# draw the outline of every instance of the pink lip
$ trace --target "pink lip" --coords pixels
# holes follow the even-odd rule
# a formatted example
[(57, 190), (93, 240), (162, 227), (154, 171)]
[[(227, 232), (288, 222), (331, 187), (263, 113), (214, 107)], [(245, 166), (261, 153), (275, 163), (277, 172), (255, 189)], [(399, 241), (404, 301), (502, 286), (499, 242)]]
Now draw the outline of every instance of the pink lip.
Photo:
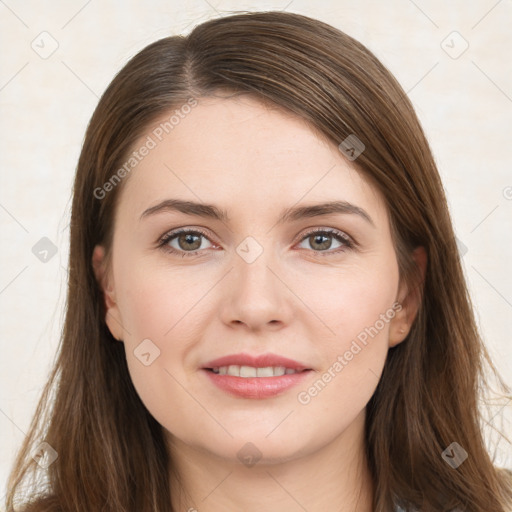
[(200, 370), (218, 387), (231, 395), (245, 398), (260, 399), (272, 397), (282, 393), (296, 385), (312, 372), (310, 370), (306, 370), (299, 373), (291, 374), (286, 374), (282, 376), (270, 377), (250, 377), (248, 378), (217, 374), (207, 368)]
[[(272, 397), (282, 393), (299, 383), (310, 373), (311, 369), (294, 360), (269, 353), (257, 356), (252, 356), (248, 354), (236, 354), (223, 357), (210, 361), (202, 368), (202, 372), (218, 387), (231, 395), (245, 398), (260, 399)], [(273, 377), (240, 377), (216, 374), (210, 369), (231, 365), (248, 366), (260, 368), (267, 367), (283, 367), (293, 369), (301, 373), (289, 374)]]
[(242, 366), (248, 366), (260, 368), (269, 367), (277, 367), (279, 366), (292, 369), (299, 371), (304, 370), (311, 369), (297, 361), (270, 353), (254, 356), (247, 354), (241, 353), (226, 356), (213, 360), (205, 364), (202, 368), (206, 369), (217, 368), (223, 366), (237, 365)]

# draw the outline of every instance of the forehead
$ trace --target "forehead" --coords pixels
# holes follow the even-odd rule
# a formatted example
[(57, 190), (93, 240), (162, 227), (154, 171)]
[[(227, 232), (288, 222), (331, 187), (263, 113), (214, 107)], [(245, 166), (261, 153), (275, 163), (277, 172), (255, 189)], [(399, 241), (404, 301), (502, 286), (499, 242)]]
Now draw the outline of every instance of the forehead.
[(150, 125), (131, 150), (136, 151), (144, 146), (149, 148), (131, 172), (123, 190), (121, 203), (129, 203), (130, 209), (141, 211), (149, 205), (168, 196), (218, 203), (229, 210), (229, 204), (243, 206), (246, 212), (253, 208), (261, 213), (270, 206), (276, 204), (288, 206), (302, 201), (309, 202), (341, 199), (360, 203), (376, 213), (385, 215), (384, 201), (374, 186), (342, 155), (337, 146), (297, 116), (271, 104), (265, 104), (251, 96), (237, 96), (228, 98), (218, 97), (199, 98), (196, 105), (190, 108), (176, 108), (163, 114)]

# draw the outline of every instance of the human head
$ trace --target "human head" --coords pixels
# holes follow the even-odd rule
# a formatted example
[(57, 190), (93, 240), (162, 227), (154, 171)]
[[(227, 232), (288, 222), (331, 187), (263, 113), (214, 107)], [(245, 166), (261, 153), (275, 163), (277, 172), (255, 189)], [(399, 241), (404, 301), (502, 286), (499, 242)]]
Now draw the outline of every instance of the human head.
[[(380, 382), (367, 407), (366, 431), (369, 461), (377, 484), (376, 506), (386, 509), (395, 498), (417, 505), (423, 499), (432, 510), (473, 492), (472, 502), (496, 505), (483, 491), (473, 491), (468, 482), (488, 479), (492, 469), (479, 436), (476, 441), (473, 421), (477, 413), (475, 390), (482, 354), (469, 303), (444, 193), (428, 144), (411, 105), (400, 86), (379, 61), (361, 44), (327, 24), (290, 13), (254, 13), (213, 20), (196, 27), (188, 37), (172, 37), (155, 42), (133, 58), (118, 74), (101, 99), (89, 125), (77, 171), (71, 225), (70, 284), (65, 334), (61, 357), (62, 380), (83, 396), (82, 404), (97, 405), (98, 417), (84, 418), (84, 411), (77, 411), (76, 421), (97, 422), (113, 436), (118, 418), (138, 417), (127, 429), (132, 442), (131, 464), (143, 451), (132, 446), (146, 441), (162, 470), (168, 461), (158, 452), (164, 441), (158, 427), (132, 389), (123, 346), (115, 342), (105, 320), (104, 294), (91, 263), (95, 246), (105, 246), (107, 267), (110, 261), (115, 215), (123, 189), (131, 176), (106, 191), (105, 184), (117, 173), (143, 134), (163, 115), (188, 104), (189, 98), (207, 98), (222, 90), (243, 93), (280, 108), (301, 119), (336, 147), (353, 134), (364, 144), (364, 151), (350, 164), (380, 193), (386, 207), (401, 280), (420, 306), (406, 340), (389, 350)], [(472, 449), (473, 458), (457, 473), (453, 473), (439, 455), (453, 439)], [(421, 246), (426, 254), (424, 276), (413, 255)], [(56, 437), (63, 427), (63, 419), (53, 420), (53, 442), (63, 444)], [(83, 369), (90, 369), (90, 389), (79, 385)], [(94, 462), (83, 453), (84, 469), (99, 471)], [(90, 338), (84, 343), (83, 330), (90, 325)], [(120, 405), (115, 414), (107, 411), (114, 402)], [(99, 469), (114, 486), (114, 477)], [(431, 397), (442, 396), (444, 404), (436, 403)], [(64, 408), (65, 394), (56, 405)]]

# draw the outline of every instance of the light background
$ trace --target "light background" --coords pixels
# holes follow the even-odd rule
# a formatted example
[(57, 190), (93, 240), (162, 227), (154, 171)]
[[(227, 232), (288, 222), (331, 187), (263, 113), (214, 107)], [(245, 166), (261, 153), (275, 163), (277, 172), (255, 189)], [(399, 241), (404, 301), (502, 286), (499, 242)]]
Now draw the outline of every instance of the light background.
[[(0, 498), (16, 450), (22, 442), (57, 349), (64, 310), (71, 186), (86, 126), (99, 98), (115, 74), (136, 52), (155, 40), (178, 33), (188, 33), (196, 23), (236, 10), (283, 10), (308, 15), (334, 25), (367, 45), (398, 79), (412, 100), (432, 147), (445, 186), (466, 273), (481, 330), (497, 366), (507, 383), (512, 386), (512, 279), (511, 275), (512, 247), (512, 71), (510, 61), (512, 50), (512, 2), (508, 0), (451, 1), (389, 0), (382, 2), (338, 0), (328, 1), (246, 1), (198, 0), (185, 2), (72, 0), (32, 1), (0, 0), (0, 92), (1, 174), (0, 207), (1, 236), (0, 311), (1, 317), (0, 388)], [(42, 237), (47, 237), (57, 246), (57, 254), (42, 263), (31, 250)], [(510, 445), (500, 448), (497, 464), (512, 467), (512, 452)], [(503, 400), (495, 411), (510, 417), (511, 404)], [(510, 420), (500, 427), (512, 437)], [(48, 57), (53, 44), (59, 47)]]

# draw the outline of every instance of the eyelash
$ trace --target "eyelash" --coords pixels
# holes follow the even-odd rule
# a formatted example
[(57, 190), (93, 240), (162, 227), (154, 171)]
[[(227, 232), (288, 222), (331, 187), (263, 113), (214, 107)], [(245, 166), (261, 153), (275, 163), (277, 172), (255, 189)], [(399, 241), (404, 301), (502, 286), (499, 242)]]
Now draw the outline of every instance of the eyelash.
[[(354, 249), (357, 244), (347, 234), (335, 229), (326, 229), (318, 228), (305, 233), (299, 242), (303, 241), (310, 236), (317, 234), (323, 234), (334, 237), (338, 241), (343, 243), (344, 245), (332, 251), (328, 250), (322, 251), (312, 251), (323, 257), (340, 253), (345, 251), (348, 249)], [(159, 241), (158, 247), (166, 252), (184, 257), (199, 257), (201, 254), (197, 254), (202, 250), (188, 251), (184, 251), (175, 249), (169, 246), (169, 242), (181, 234), (185, 233), (190, 234), (198, 234), (208, 239), (209, 239), (208, 234), (199, 229), (180, 229), (166, 233)]]

